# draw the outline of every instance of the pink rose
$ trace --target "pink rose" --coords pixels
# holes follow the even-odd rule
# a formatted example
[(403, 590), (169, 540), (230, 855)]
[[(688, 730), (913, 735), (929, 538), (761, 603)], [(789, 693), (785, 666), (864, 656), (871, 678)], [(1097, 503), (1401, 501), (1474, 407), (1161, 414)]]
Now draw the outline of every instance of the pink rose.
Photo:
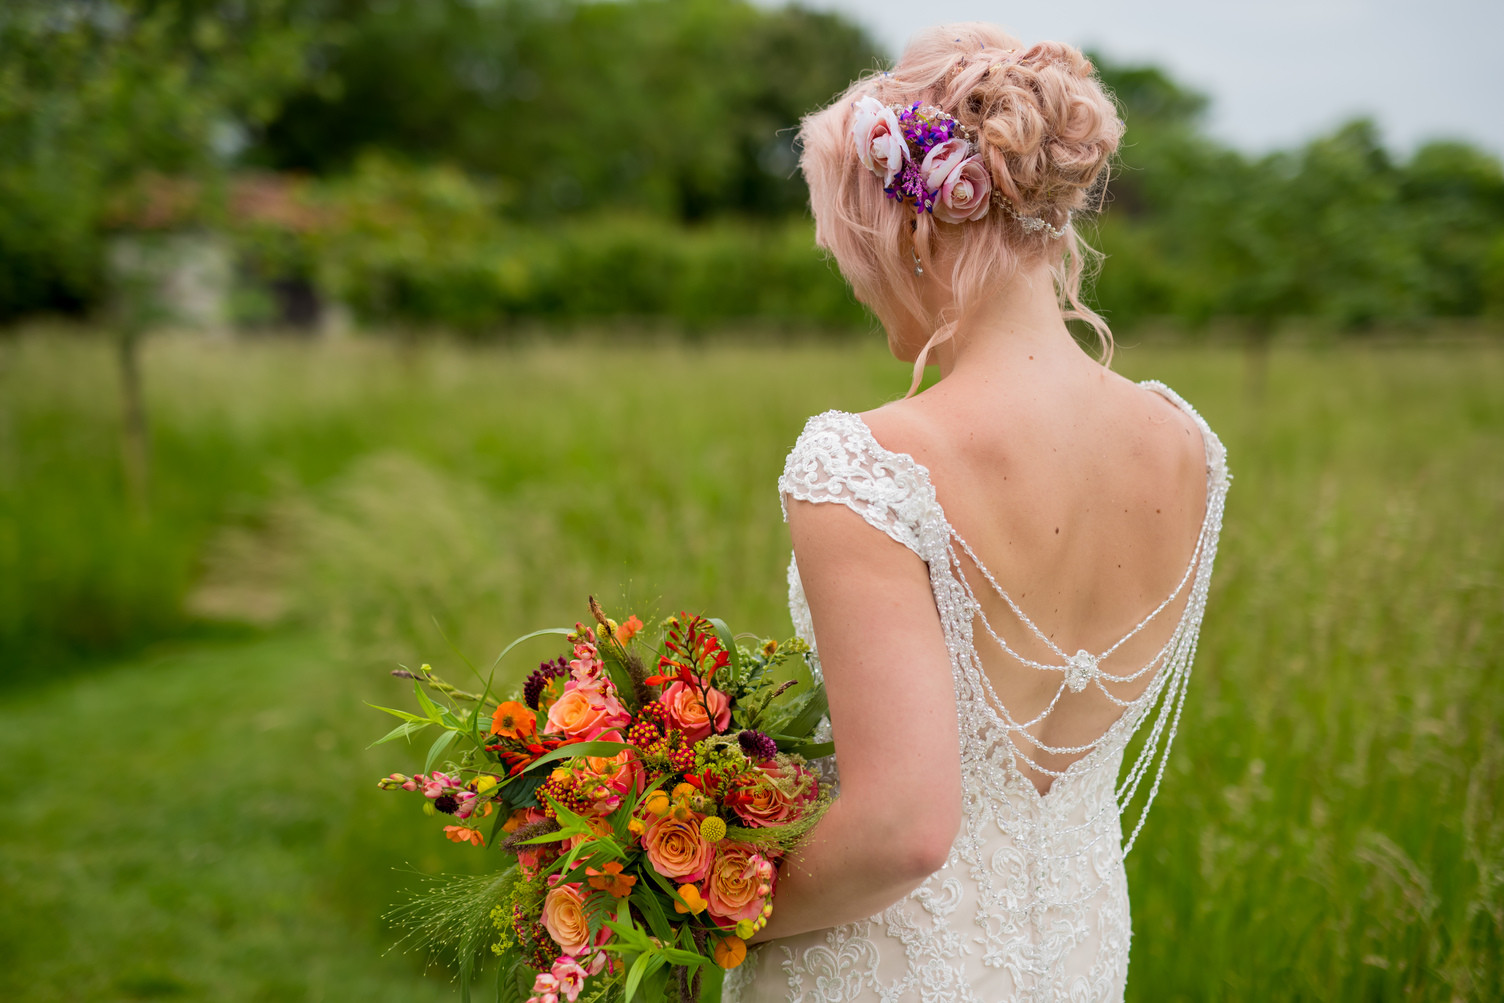
[(699, 689), (676, 680), (664, 688), (659, 701), (664, 706), (669, 723), (683, 732), (688, 739), (695, 741), (726, 731), (730, 724), (729, 696), (713, 687), (706, 687), (703, 701)]
[(864, 166), (882, 178), (885, 186), (891, 184), (896, 173), (911, 156), (896, 114), (871, 96), (866, 96), (855, 103), (851, 133), (859, 158)]
[(706, 899), (711, 917), (720, 926), (731, 926), (741, 919), (754, 920), (772, 894), (774, 866), (751, 845), (726, 840), (717, 845), (714, 859), (704, 882)]
[(757, 766), (762, 775), (757, 782), (741, 790), (733, 808), (750, 827), (766, 827), (784, 824), (798, 817), (804, 807), (818, 797), (817, 782), (811, 772), (796, 764), (781, 765), (776, 762)]
[(695, 882), (704, 877), (712, 858), (712, 845), (701, 837), (699, 828), (700, 818), (692, 814), (688, 820), (677, 820), (670, 814), (655, 820), (644, 833), (641, 844), (651, 864), (661, 875), (684, 882)]
[(971, 156), (956, 165), (940, 186), (939, 196), (933, 210), (934, 215), (942, 221), (956, 223), (979, 219), (989, 212), (992, 187), (991, 177), (980, 156)]
[(926, 155), (921, 164), (921, 172), (925, 188), (932, 192), (939, 191), (955, 169), (961, 165), (969, 156), (969, 145), (964, 139), (952, 138), (933, 147)]
[(583, 687), (571, 679), (560, 698), (549, 708), (546, 733), (563, 733), (573, 740), (591, 740), (608, 730), (626, 725), (630, 720), (630, 715), (613, 694), (590, 687)]

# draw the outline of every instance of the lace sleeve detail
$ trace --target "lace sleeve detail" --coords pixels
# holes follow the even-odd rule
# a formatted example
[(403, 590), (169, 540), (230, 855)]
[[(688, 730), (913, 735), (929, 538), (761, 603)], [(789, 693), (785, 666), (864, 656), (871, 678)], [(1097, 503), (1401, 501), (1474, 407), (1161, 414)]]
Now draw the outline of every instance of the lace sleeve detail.
[(811, 418), (788, 456), (779, 486), (786, 521), (788, 498), (817, 503), (833, 502), (845, 505), (874, 527), (927, 561), (944, 555), (947, 535), (927, 470), (910, 456), (887, 450), (878, 443), (860, 417), (845, 412), (831, 411)]

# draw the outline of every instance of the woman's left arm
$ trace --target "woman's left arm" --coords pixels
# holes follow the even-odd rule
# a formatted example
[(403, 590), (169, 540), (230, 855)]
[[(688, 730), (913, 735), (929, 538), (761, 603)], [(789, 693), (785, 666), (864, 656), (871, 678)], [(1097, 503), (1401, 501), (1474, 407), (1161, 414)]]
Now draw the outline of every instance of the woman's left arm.
[(754, 939), (765, 940), (867, 918), (899, 900), (943, 864), (961, 824), (961, 788), (957, 713), (951, 667), (926, 565), (916, 554), (874, 528), (844, 505), (789, 501), (788, 516), (799, 573), (809, 605), (827, 692), (841, 780), (840, 795), (807, 839), (783, 862), (770, 924)]

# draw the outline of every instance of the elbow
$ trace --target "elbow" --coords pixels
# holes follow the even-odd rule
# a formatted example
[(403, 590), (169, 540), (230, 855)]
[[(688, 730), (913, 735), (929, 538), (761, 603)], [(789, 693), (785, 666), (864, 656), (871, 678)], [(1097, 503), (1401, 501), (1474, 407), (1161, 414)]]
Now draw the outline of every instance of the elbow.
[(893, 866), (895, 876), (917, 885), (944, 866), (959, 832), (962, 819), (958, 797), (954, 805), (935, 805), (908, 815), (901, 824), (901, 837), (895, 840)]

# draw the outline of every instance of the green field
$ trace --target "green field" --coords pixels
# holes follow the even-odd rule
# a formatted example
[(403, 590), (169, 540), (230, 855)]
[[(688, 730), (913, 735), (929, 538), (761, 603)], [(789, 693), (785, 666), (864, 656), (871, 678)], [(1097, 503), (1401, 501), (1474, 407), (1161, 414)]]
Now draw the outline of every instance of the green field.
[[(785, 452), (810, 412), (870, 407), (903, 391), (907, 368), (884, 358), (881, 342), (750, 334), (691, 347), (646, 336), (481, 348), (449, 344), (152, 339), (143, 360), (152, 446), (150, 506), (127, 505), (119, 468), (118, 388), (109, 345), (81, 336), (37, 331), (0, 340), (0, 1000), (435, 1000), (458, 998), (445, 973), (393, 953), (379, 914), (418, 871), (476, 867), (483, 853), (446, 843), (373, 780), (414, 760), (399, 748), (364, 749), (385, 726), (362, 702), (405, 699), (386, 669), (419, 660), (461, 674), (447, 643), (483, 661), (516, 633), (580, 618), (588, 591), (645, 611), (683, 605), (719, 611), (739, 629), (787, 633), (782, 584), (788, 546), (773, 486)], [(1199, 407), (1227, 444), (1235, 480), (1194, 682), (1164, 786), (1129, 865), (1136, 933), (1128, 992), (1134, 1000), (1492, 1000), (1504, 997), (1504, 520), (1504, 343), (1276, 346), (1258, 380), (1236, 347), (1124, 346), (1115, 366), (1129, 376), (1163, 378)]]

